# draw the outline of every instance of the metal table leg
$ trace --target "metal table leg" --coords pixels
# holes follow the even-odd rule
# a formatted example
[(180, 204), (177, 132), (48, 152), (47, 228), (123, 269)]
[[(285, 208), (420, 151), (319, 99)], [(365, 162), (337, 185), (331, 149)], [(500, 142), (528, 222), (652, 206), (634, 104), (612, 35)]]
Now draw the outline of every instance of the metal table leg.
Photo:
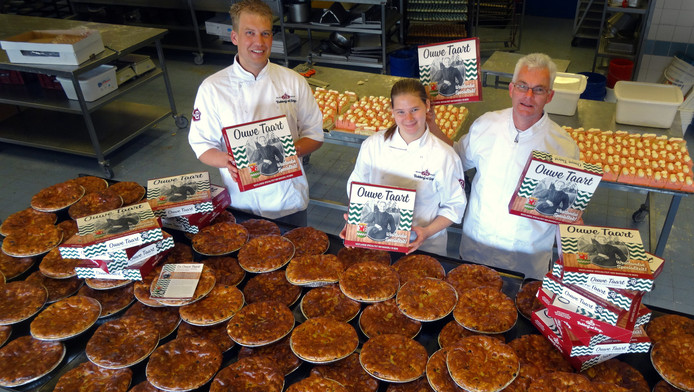
[(78, 101), (85, 124), (87, 130), (99, 165), (101, 166), (104, 171), (108, 179), (113, 178), (114, 174), (109, 163), (105, 158), (92, 120), (91, 114), (87, 107), (85, 99), (80, 84), (79, 86), (78, 76), (73, 73), (71, 77), (74, 89), (76, 93)]
[(172, 113), (176, 126), (180, 129), (185, 129), (188, 125), (188, 121), (187, 117), (178, 114), (176, 107), (172, 89), (166, 65), (160, 38), (159, 40), (158, 38), (155, 42), (156, 48), (160, 66), (163, 74), (163, 77)]
[(188, 4), (191, 15), (192, 22), (194, 30), (194, 34), (196, 41), (198, 52), (193, 54), (195, 55), (194, 60), (195, 65), (201, 65), (204, 61), (203, 57), (204, 55), (203, 51), (202, 44), (199, 27), (195, 10), (193, 3), (193, 0), (188, 0)]
[[(663, 225), (662, 230), (657, 243), (654, 254), (659, 257), (662, 257), (672, 227), (682, 196), (680, 195), (673, 195), (668, 210), (665, 221)], [(651, 235), (655, 236), (655, 232), (651, 231)]]

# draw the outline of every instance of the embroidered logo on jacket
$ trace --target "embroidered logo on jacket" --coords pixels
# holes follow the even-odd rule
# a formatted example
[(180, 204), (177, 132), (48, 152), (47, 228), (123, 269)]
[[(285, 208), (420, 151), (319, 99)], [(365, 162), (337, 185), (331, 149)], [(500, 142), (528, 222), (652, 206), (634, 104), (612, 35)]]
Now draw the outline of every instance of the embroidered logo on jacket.
[(296, 103), (297, 101), (296, 96), (289, 95), (288, 93), (284, 93), (282, 96), (278, 97), (276, 97), (276, 103), (280, 104), (281, 103)]
[(192, 113), (192, 117), (193, 121), (199, 121), (201, 117), (201, 113), (199, 109), (195, 108)]
[(414, 174), (414, 177), (418, 179), (430, 181), (434, 181), (434, 175), (427, 170), (425, 168), (425, 170), (417, 172), (417, 170)]

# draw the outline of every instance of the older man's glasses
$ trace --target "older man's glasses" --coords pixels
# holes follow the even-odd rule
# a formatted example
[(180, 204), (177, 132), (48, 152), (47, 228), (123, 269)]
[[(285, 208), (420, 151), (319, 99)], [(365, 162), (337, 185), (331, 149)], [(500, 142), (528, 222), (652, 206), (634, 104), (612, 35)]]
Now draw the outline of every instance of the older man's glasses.
[(533, 94), (533, 95), (540, 96), (546, 95), (549, 91), (549, 90), (544, 87), (540, 86), (532, 87), (532, 88), (525, 84), (521, 83), (513, 83), (514, 87), (521, 93), (525, 94), (526, 93), (530, 90), (532, 90)]

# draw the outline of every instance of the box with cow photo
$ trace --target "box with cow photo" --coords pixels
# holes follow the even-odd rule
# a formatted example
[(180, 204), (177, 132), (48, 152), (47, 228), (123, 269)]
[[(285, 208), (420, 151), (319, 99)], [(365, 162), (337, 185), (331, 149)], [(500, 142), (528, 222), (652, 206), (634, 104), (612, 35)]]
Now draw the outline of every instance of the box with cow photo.
[(116, 254), (123, 254), (119, 251), (158, 241), (164, 239), (159, 219), (154, 214), (149, 203), (143, 202), (135, 205), (128, 206), (98, 214), (91, 215), (77, 219), (78, 233), (59, 246), (59, 250), (63, 258), (89, 259), (105, 255)]
[(579, 221), (602, 178), (602, 170), (601, 166), (538, 151), (533, 151), (528, 160), (518, 183), (516, 190), (509, 203), (509, 213), (551, 223), (573, 223)]
[(160, 217), (172, 217), (183, 216), (203, 212), (208, 212), (213, 210), (212, 196), (211, 197), (209, 174), (208, 172), (197, 172), (169, 177), (150, 179), (147, 183), (147, 198), (155, 214)]
[(226, 188), (215, 185), (210, 186), (213, 208), (211, 211), (194, 213), (189, 215), (170, 217), (162, 217), (161, 219), (163, 228), (173, 229), (188, 233), (195, 234), (201, 229), (207, 226), (229, 206), (231, 202), (230, 196)]
[(344, 245), (375, 249), (402, 252), (407, 252), (410, 240), (410, 232), (412, 224), (415, 199), (416, 194), (415, 190), (362, 183), (352, 182), (350, 190), (348, 217)]
[(238, 169), (237, 181), (240, 191), (245, 191), (257, 188), (303, 175), (300, 162), (286, 116), (285, 115), (248, 123), (225, 127), (222, 131), (227, 150), (233, 157)]
[(569, 284), (596, 284), (602, 286), (621, 289), (642, 291), (646, 292), (651, 290), (656, 276), (649, 263), (650, 256), (646, 253), (638, 229), (633, 229), (580, 225), (559, 224), (557, 228), (557, 240), (562, 269), (562, 282)]

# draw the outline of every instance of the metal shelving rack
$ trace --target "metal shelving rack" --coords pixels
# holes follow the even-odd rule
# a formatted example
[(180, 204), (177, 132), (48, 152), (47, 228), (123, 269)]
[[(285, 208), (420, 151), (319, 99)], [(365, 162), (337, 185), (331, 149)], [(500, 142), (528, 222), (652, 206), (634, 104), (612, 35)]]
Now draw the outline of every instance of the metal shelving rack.
[(467, 38), (469, 30), (470, 9), (469, 4), (472, 0), (410, 0), (407, 4), (406, 12), (408, 27), (408, 31), (406, 42), (412, 45), (432, 43)]
[[(77, 100), (68, 100), (62, 91), (48, 90), (37, 91), (31, 85), (3, 86), (0, 90), (0, 104), (15, 109), (14, 113), (2, 120), (0, 128), (0, 141), (15, 144), (46, 149), (95, 158), (110, 179), (114, 175), (106, 156), (154, 125), (171, 116), (179, 128), (186, 128), (188, 119), (177, 112), (160, 42), (167, 30), (131, 26), (127, 27), (97, 23), (88, 23), (62, 19), (0, 14), (0, 36), (9, 37), (29, 30), (68, 29), (83, 26), (100, 31), (107, 49), (79, 65), (61, 65), (10, 63), (5, 51), (0, 51), (0, 69), (60, 76), (70, 79), (76, 92)], [(80, 75), (101, 65), (109, 63), (146, 45), (156, 45), (159, 67), (123, 85), (114, 91), (92, 102), (86, 101), (78, 80)], [(125, 94), (161, 78), (165, 84), (170, 108), (127, 101)]]
[(602, 14), (606, 0), (579, 0), (576, 6), (576, 10), (573, 28), (573, 33), (572, 46), (578, 46), (581, 40), (597, 40), (600, 36), (600, 30), (602, 19)]
[[(640, 55), (642, 46), (645, 39), (645, 34), (650, 12), (652, 11), (656, 0), (642, 0), (638, 1), (639, 7), (616, 7), (611, 5), (610, 0), (606, 0), (603, 8), (598, 41), (597, 41), (592, 71), (601, 70), (606, 71), (606, 65), (604, 60), (608, 60), (614, 58), (622, 58), (634, 61), (634, 71), (638, 70)], [(606, 37), (609, 26), (608, 25), (609, 20), (620, 13), (624, 16), (634, 17), (640, 19), (632, 37), (620, 41), (632, 46), (633, 50), (628, 49), (628, 47), (610, 46), (616, 42)]]
[[(283, 40), (286, 66), (291, 61), (299, 61), (312, 63), (335, 64), (379, 69), (382, 74), (386, 72), (387, 65), (388, 39), (397, 26), (401, 42), (404, 34), (404, 28), (399, 10), (403, 10), (403, 0), (399, 0), (399, 6), (397, 10), (390, 7), (388, 0), (357, 0), (350, 3), (378, 6), (380, 10), (380, 27), (362, 27), (357, 24), (350, 24), (337, 26), (309, 23), (295, 23), (287, 21), (282, 7), (280, 7), (280, 26), (282, 34), (287, 30), (303, 30), (307, 32), (308, 38), (302, 42), (297, 49), (288, 52), (287, 40)], [(326, 33), (337, 32), (350, 34), (375, 35), (379, 36), (380, 58), (369, 61), (362, 59), (352, 60), (353, 55), (341, 55), (319, 54), (314, 51), (320, 40), (314, 37), (314, 32)]]
[(492, 51), (515, 51), (520, 49), (522, 27), (525, 10), (525, 0), (470, 0), (472, 5), (471, 16), (471, 24), (472, 30), (470, 35), (479, 37), (480, 41), (480, 49), (485, 52)]

